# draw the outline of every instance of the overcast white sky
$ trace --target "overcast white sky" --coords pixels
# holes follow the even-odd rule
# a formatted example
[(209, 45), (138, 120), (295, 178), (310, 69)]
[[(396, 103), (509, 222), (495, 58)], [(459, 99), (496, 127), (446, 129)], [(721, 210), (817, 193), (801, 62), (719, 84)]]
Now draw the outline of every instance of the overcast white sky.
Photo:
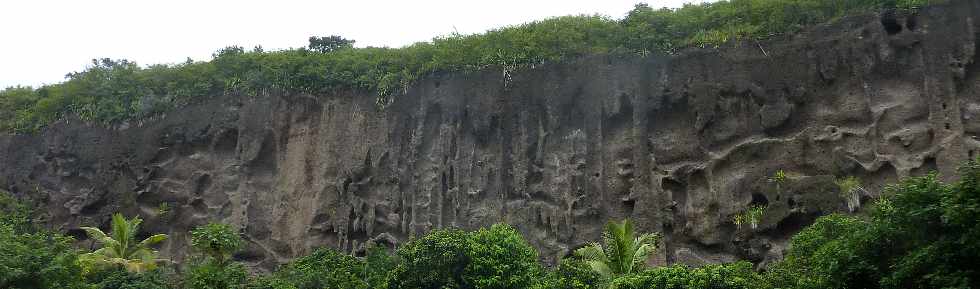
[(574, 14), (602, 14), (621, 19), (637, 2), (648, 2), (652, 6), (678, 7), (684, 2), (699, 2), (703, 0), (434, 0), (392, 1), (370, 0), (314, 1), (284, 0), (272, 1), (218, 0), (0, 0), (0, 88), (16, 85), (36, 85), (61, 82), (67, 72), (83, 70), (93, 58), (129, 59), (142, 65), (181, 62), (190, 57), (195, 60), (208, 60), (217, 49), (231, 45), (239, 45), (248, 48), (261, 45), (267, 50), (306, 46), (308, 36), (337, 34), (357, 41), (356, 46), (381, 46), (398, 47), (457, 31), (464, 34), (475, 33), (502, 26), (513, 25), (554, 16)]

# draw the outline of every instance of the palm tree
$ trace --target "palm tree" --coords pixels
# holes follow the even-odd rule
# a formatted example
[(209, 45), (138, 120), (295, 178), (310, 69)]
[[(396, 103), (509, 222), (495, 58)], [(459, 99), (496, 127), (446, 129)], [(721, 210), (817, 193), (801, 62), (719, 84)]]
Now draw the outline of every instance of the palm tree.
[(636, 272), (643, 267), (649, 256), (654, 252), (661, 237), (655, 233), (648, 233), (635, 237), (631, 221), (627, 219), (620, 223), (609, 221), (603, 234), (604, 247), (595, 242), (575, 251), (576, 255), (580, 257), (595, 271), (605, 278), (610, 279), (617, 276)]
[(91, 227), (81, 227), (90, 238), (103, 245), (103, 247), (90, 253), (82, 254), (79, 258), (84, 264), (97, 265), (121, 266), (131, 272), (142, 272), (154, 269), (160, 260), (156, 258), (159, 253), (149, 247), (168, 238), (166, 234), (156, 234), (136, 243), (135, 236), (142, 220), (138, 217), (128, 220), (117, 212), (112, 217), (111, 227), (112, 231), (110, 236), (99, 229)]

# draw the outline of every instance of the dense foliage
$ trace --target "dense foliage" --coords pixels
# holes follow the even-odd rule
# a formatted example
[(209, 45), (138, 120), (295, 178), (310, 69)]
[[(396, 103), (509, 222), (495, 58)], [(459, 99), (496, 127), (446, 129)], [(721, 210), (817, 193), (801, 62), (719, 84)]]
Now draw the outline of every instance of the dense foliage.
[(636, 237), (631, 220), (627, 219), (620, 222), (608, 222), (603, 235), (604, 244), (593, 243), (575, 251), (576, 255), (580, 257), (596, 272), (605, 278), (610, 278), (627, 274), (631, 274), (640, 270), (657, 247), (660, 237), (657, 233), (640, 234)]
[(315, 251), (309, 255), (298, 259), (286, 265), (277, 272), (276, 276), (299, 289), (361, 289), (366, 288), (367, 284), (363, 278), (364, 264), (359, 260), (352, 256), (338, 252), (331, 249), (323, 248)]
[(72, 238), (38, 228), (31, 220), (29, 207), (16, 200), (6, 192), (0, 191), (0, 288), (32, 289), (79, 288), (84, 288), (81, 275), (81, 269), (77, 262), (78, 254), (71, 246)]
[(603, 276), (594, 270), (582, 260), (574, 258), (561, 259), (558, 265), (549, 275), (545, 280), (547, 282), (543, 288), (560, 289), (595, 289), (602, 288), (606, 281)]
[(879, 200), (868, 219), (850, 216), (834, 215), (824, 217), (794, 237), (788, 257), (774, 272), (780, 273), (778, 285), (784, 288), (980, 288), (980, 223), (980, 161), (973, 160), (960, 167), (960, 181), (950, 185), (940, 182), (935, 174), (926, 176), (906, 179), (888, 188), (888, 192), (892, 197)]
[(150, 247), (167, 239), (167, 234), (155, 234), (137, 242), (136, 235), (139, 231), (139, 226), (142, 221), (139, 217), (127, 219), (121, 214), (117, 213), (112, 216), (111, 226), (112, 230), (109, 235), (97, 228), (91, 227), (81, 227), (91, 239), (99, 243), (102, 247), (92, 252), (80, 255), (79, 259), (86, 272), (117, 266), (131, 272), (141, 272), (154, 269), (161, 260), (157, 259), (158, 252)]
[(242, 248), (243, 244), (243, 240), (231, 226), (227, 224), (217, 223), (209, 223), (209, 224), (199, 227), (191, 231), (191, 242), (192, 246), (195, 250), (218, 263), (222, 264), (228, 261), (231, 256)]
[(141, 273), (134, 273), (119, 268), (115, 268), (88, 275), (86, 279), (90, 281), (93, 289), (170, 289), (175, 287), (172, 280), (169, 280), (167, 275), (161, 271), (157, 270)]
[(111, 123), (153, 115), (209, 96), (233, 93), (256, 94), (267, 92), (303, 93), (322, 95), (340, 89), (354, 89), (376, 93), (378, 105), (385, 106), (420, 78), (438, 72), (471, 71), (494, 67), (508, 71), (595, 54), (626, 54), (673, 53), (683, 48), (717, 46), (729, 41), (764, 38), (775, 34), (792, 33), (806, 26), (833, 20), (846, 15), (884, 8), (916, 9), (932, 0), (731, 0), (700, 4), (689, 4), (677, 9), (655, 9), (640, 3), (620, 21), (601, 16), (564, 16), (489, 31), (483, 34), (446, 36), (400, 48), (350, 48), (353, 41), (338, 36), (311, 37), (309, 48), (266, 52), (258, 47), (251, 52), (239, 47), (229, 47), (216, 52), (212, 61), (149, 66), (144, 68), (125, 60), (96, 59), (86, 71), (67, 74), (66, 82), (37, 88), (13, 87), (0, 91), (0, 131), (33, 132), (68, 114), (76, 115), (84, 120)]
[(704, 266), (700, 268), (693, 269), (680, 265), (650, 269), (638, 274), (625, 276), (614, 280), (609, 288), (618, 289), (743, 289), (768, 288), (764, 278), (752, 269), (752, 264), (744, 261), (729, 264)]
[(244, 265), (237, 263), (224, 264), (208, 259), (209, 260), (198, 261), (191, 265), (185, 274), (184, 287), (190, 289), (242, 289), (248, 287), (249, 274)]
[(452, 288), (537, 288), (545, 271), (538, 262), (538, 254), (513, 227), (500, 224), (491, 227), (468, 233), (456, 230), (439, 230), (406, 244), (398, 249), (399, 264), (390, 276), (388, 288), (417, 288), (421, 289)]
[[(468, 232), (450, 229), (437, 230), (399, 246), (391, 256), (385, 247), (368, 246), (366, 257), (360, 258), (325, 248), (286, 264), (270, 274), (254, 276), (242, 264), (232, 261), (216, 262), (231, 251), (215, 254), (199, 249), (200, 258), (189, 265), (179, 276), (159, 270), (141, 271), (112, 266), (83, 275), (71, 238), (42, 230), (30, 221), (29, 208), (5, 194), (0, 197), (0, 288), (91, 288), (294, 289), (333, 288), (494, 289), (527, 288), (588, 289), (612, 288), (619, 289), (730, 289), (957, 288), (980, 288), (980, 215), (980, 160), (970, 160), (959, 169), (959, 181), (943, 184), (935, 174), (905, 179), (889, 187), (886, 192), (865, 215), (834, 214), (822, 217), (794, 237), (784, 260), (759, 273), (747, 262), (712, 265), (696, 268), (677, 265), (644, 269), (645, 263), (635, 263), (632, 270), (611, 276), (587, 262), (596, 259), (565, 259), (552, 270), (545, 269), (538, 261), (538, 254), (513, 227), (503, 224)], [(192, 241), (199, 248), (241, 248), (222, 244), (240, 244), (240, 237), (226, 225), (208, 225), (194, 230)], [(612, 249), (626, 256), (639, 251)], [(607, 248), (632, 248), (618, 245)], [(622, 230), (612, 225), (610, 231)]]

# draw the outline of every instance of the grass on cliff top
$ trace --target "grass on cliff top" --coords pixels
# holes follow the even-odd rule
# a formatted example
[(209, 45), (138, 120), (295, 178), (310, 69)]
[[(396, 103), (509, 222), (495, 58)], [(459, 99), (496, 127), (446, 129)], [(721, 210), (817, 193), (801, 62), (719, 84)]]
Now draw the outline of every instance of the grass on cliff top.
[(321, 53), (301, 48), (279, 51), (246, 50), (240, 47), (229, 47), (215, 52), (213, 60), (143, 67), (126, 60), (96, 59), (87, 70), (67, 74), (65, 82), (41, 87), (9, 87), (0, 92), (0, 132), (31, 133), (66, 115), (73, 114), (84, 120), (109, 124), (159, 113), (212, 96), (233, 93), (253, 95), (269, 91), (323, 95), (342, 88), (374, 92), (381, 107), (388, 104), (418, 79), (436, 72), (472, 71), (495, 67), (509, 71), (596, 54), (628, 54), (673, 53), (683, 48), (716, 46), (731, 40), (758, 39), (797, 31), (804, 27), (833, 20), (847, 15), (892, 8), (913, 10), (938, 0), (731, 0), (705, 4), (690, 4), (677, 9), (655, 9), (640, 3), (620, 21), (601, 16), (564, 16), (489, 31), (483, 34), (446, 36), (400, 48), (350, 48)]

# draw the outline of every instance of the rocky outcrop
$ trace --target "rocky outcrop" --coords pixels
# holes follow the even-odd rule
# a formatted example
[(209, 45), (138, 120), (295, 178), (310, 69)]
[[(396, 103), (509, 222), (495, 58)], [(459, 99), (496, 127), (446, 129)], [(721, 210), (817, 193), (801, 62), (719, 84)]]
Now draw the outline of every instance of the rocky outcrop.
[[(835, 177), (858, 176), (868, 191), (857, 198), (864, 203), (885, 192), (882, 184), (935, 170), (950, 177), (958, 163), (980, 151), (980, 70), (975, 63), (980, 3), (963, 0), (928, 8), (915, 15), (888, 13), (850, 18), (790, 37), (763, 42), (745, 42), (725, 48), (692, 50), (676, 56), (605, 56), (514, 72), (490, 70), (479, 73), (432, 75), (380, 110), (370, 93), (340, 92), (330, 95), (221, 96), (152, 119), (105, 127), (69, 119), (54, 124), (37, 136), (0, 136), (0, 187), (36, 201), (44, 208), (46, 223), (84, 239), (80, 225), (107, 224), (112, 211), (143, 216), (148, 230), (172, 234), (163, 251), (179, 263), (189, 249), (187, 230), (210, 221), (228, 222), (241, 229), (249, 245), (237, 258), (266, 269), (325, 245), (356, 253), (369, 240), (395, 245), (433, 229), (451, 227), (476, 228), (498, 222), (513, 223), (549, 262), (598, 237), (607, 220), (632, 217), (643, 231), (662, 232), (666, 238), (656, 262), (705, 263), (745, 258), (761, 264), (780, 258), (789, 237), (819, 215), (848, 210), (847, 201), (834, 184)], [(734, 225), (732, 219), (751, 205), (768, 206), (758, 228)], [(787, 173), (787, 181), (777, 184), (767, 180), (779, 169)]]

